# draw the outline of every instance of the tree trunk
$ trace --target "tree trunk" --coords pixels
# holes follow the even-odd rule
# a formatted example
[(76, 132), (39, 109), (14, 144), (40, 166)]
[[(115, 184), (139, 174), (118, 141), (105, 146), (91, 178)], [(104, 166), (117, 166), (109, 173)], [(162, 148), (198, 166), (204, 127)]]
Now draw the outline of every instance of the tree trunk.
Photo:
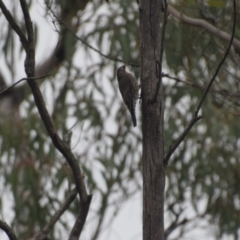
[(140, 26), (141, 48), (141, 86), (142, 108), (143, 154), (143, 240), (164, 240), (164, 198), (165, 176), (164, 163), (163, 165), (164, 155), (163, 128), (164, 105), (161, 78), (160, 56), (161, 44), (160, 20), (162, 0), (141, 0), (139, 6), (140, 10)]

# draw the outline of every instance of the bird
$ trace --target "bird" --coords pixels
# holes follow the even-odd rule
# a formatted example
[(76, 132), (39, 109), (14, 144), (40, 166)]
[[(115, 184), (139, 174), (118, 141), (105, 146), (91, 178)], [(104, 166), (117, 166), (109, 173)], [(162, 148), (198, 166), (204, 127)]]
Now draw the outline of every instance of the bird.
[(122, 66), (117, 69), (117, 78), (119, 86), (119, 89), (122, 96), (123, 100), (127, 107), (130, 112), (132, 118), (133, 126), (135, 127), (137, 126), (137, 122), (136, 118), (135, 111), (136, 102), (139, 97), (138, 94), (139, 90), (138, 81), (125, 65)]

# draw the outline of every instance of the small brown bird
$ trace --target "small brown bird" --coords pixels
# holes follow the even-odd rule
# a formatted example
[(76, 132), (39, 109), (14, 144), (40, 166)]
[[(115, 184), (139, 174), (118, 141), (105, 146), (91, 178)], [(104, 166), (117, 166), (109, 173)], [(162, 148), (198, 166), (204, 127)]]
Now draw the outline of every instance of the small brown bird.
[(128, 68), (124, 65), (117, 69), (117, 77), (119, 85), (119, 87), (123, 100), (131, 114), (132, 120), (134, 127), (137, 125), (136, 115), (135, 114), (135, 110), (136, 102), (138, 98), (138, 94), (139, 88), (137, 80), (133, 75), (128, 69)]

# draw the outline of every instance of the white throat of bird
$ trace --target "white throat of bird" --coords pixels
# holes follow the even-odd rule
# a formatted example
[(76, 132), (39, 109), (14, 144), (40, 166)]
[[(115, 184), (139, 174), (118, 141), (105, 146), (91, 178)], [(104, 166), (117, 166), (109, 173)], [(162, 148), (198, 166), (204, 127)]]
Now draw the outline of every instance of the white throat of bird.
[(133, 75), (130, 71), (128, 67), (126, 65), (125, 67), (125, 71), (130, 74)]

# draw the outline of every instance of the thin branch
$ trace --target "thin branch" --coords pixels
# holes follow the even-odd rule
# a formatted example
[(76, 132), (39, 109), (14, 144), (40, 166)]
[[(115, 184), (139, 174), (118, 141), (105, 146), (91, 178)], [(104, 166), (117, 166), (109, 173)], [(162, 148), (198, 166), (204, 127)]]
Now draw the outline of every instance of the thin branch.
[(86, 41), (82, 38), (76, 35), (77, 34), (73, 32), (63, 21), (59, 20), (58, 21), (66, 27), (69, 32), (71, 32), (71, 33), (76, 39), (80, 41), (90, 49), (96, 52), (101, 56), (105, 58), (116, 62), (120, 62), (133, 67), (139, 67), (139, 65), (138, 64), (134, 64), (132, 63), (126, 62), (118, 58), (112, 57), (108, 55), (104, 54), (100, 51), (92, 46)]
[(83, 39), (75, 34), (63, 21), (59, 20), (76, 39), (80, 41), (90, 49), (96, 52), (101, 56), (105, 58), (116, 62), (120, 62), (126, 64), (124, 65), (128, 65), (132, 67), (139, 67), (139, 65), (138, 64), (134, 64), (132, 63), (126, 62), (118, 58), (112, 57), (108, 55), (104, 54), (100, 51), (92, 46)]
[(173, 222), (168, 228), (167, 230), (166, 228), (164, 235), (166, 240), (170, 234), (177, 228), (182, 225), (186, 225), (188, 223), (196, 219), (191, 220), (193, 219), (189, 219), (185, 218), (179, 222)]
[[(223, 96), (230, 98), (240, 99), (240, 93), (238, 92), (230, 92), (226, 90), (222, 89), (219, 89), (219, 90), (211, 88), (209, 91), (209, 93), (222, 95)], [(183, 80), (177, 77), (171, 76), (168, 74), (163, 73), (162, 77), (165, 77), (173, 80), (177, 82), (178, 83), (182, 83), (188, 85), (201, 91), (205, 91), (207, 89), (201, 86), (185, 80)]]
[(234, 18), (231, 37), (228, 47), (225, 52), (224, 56), (220, 62), (215, 72), (206, 89), (196, 109), (193, 117), (187, 127), (184, 131), (179, 138), (169, 150), (165, 157), (164, 161), (165, 167), (168, 163), (169, 159), (173, 153), (184, 139), (187, 135), (188, 133), (191, 129), (194, 124), (200, 119), (201, 119), (201, 116), (198, 116), (198, 114), (203, 103), (206, 98), (209, 91), (217, 75), (227, 56), (230, 50), (231, 46), (233, 42), (235, 32), (236, 20), (236, 0), (233, 0), (233, 12)]
[(168, 236), (177, 228), (182, 225), (184, 225), (189, 222), (191, 221), (185, 218), (179, 222), (177, 222), (178, 219), (173, 222), (165, 231), (164, 234), (166, 240)]
[(24, 34), (20, 28), (15, 21), (12, 15), (7, 9), (3, 2), (1, 1), (3, 0), (0, 0), (0, 7), (4, 15), (9, 23), (13, 29), (17, 34), (18, 35), (23, 46), (26, 51), (27, 48), (27, 40)]
[(6, 234), (9, 238), (11, 240), (17, 240), (16, 236), (15, 235), (15, 234), (12, 229), (7, 223), (0, 220), (0, 229), (2, 229)]
[(60, 218), (64, 212), (68, 209), (71, 203), (75, 200), (77, 193), (77, 189), (73, 189), (67, 197), (66, 199), (60, 208), (51, 218), (49, 222), (49, 223), (46, 224), (42, 231), (38, 232), (39, 233), (33, 234), (35, 235), (28, 240), (39, 240), (46, 239), (47, 237), (47, 236), (53, 228), (55, 224)]
[(168, 163), (168, 161), (171, 156), (178, 147), (180, 144), (184, 139), (187, 135), (188, 133), (196, 122), (202, 118), (201, 116), (195, 116), (194, 114), (194, 116), (191, 120), (186, 128), (175, 143), (174, 142), (173, 146), (170, 146), (170, 148), (168, 152), (165, 157), (164, 162), (165, 167)]
[(234, 15), (232, 33), (230, 41), (227, 49), (224, 56), (220, 62), (209, 84), (205, 91), (203, 96), (199, 103), (199, 104), (195, 112), (195, 116), (197, 116), (200, 109), (213, 83), (217, 75), (225, 60), (226, 59), (229, 52), (232, 44), (233, 42), (235, 32), (236, 20), (236, 0), (233, 0), (233, 13)]
[[(184, 23), (194, 26), (202, 28), (224, 40), (229, 42), (231, 40), (232, 36), (229, 34), (217, 28), (206, 21), (201, 19), (197, 19), (189, 17), (176, 10), (174, 7), (169, 5), (168, 7), (168, 11), (171, 15), (175, 17)], [(232, 43), (235, 48), (239, 50), (240, 50), (240, 42), (238, 39), (234, 38)]]
[(75, 200), (77, 193), (77, 189), (73, 189), (67, 197), (66, 199), (60, 208), (51, 218), (50, 222), (43, 228), (43, 232), (47, 234), (49, 234), (55, 224), (66, 210), (68, 209), (71, 203)]
[(0, 94), (0, 95), (5, 92), (11, 89), (15, 86), (23, 81), (27, 80), (25, 81), (32, 80), (36, 80), (44, 78), (49, 76), (51, 75), (46, 75), (38, 77), (23, 78), (19, 80), (15, 83), (1, 91)]
[(84, 226), (89, 209), (90, 203), (91, 203), (92, 195), (88, 195), (88, 197), (87, 201), (81, 204), (80, 210), (78, 214), (77, 218), (70, 234), (69, 239), (70, 240), (75, 240), (79, 239), (79, 237), (81, 233)]
[(59, 136), (53, 125), (51, 118), (46, 108), (44, 100), (39, 88), (35, 82), (32, 82), (28, 81), (29, 84), (32, 90), (35, 102), (43, 122), (48, 133), (51, 138), (54, 145), (63, 155), (66, 159), (68, 163), (72, 170), (77, 188), (80, 196), (81, 202), (85, 202), (89, 199), (87, 198), (89, 197), (87, 193), (85, 184), (82, 175), (78, 162), (68, 145), (64, 143), (64, 142)]
[[(214, 94), (217, 94), (226, 97), (228, 98), (226, 99), (231, 99), (231, 100), (235, 99), (239, 100), (240, 98), (240, 92), (235, 92), (233, 93), (228, 91), (224, 89), (220, 89), (218, 90), (211, 88), (209, 91), (209, 93), (211, 93), (213, 98), (225, 105), (229, 108), (228, 112), (233, 115), (237, 117), (240, 117), (239, 109), (235, 109), (237, 108), (233, 106), (235, 104), (236, 106), (236, 103), (234, 101), (232, 105), (226, 101), (223, 100), (219, 97)], [(177, 77), (173, 77), (168, 75), (169, 74), (164, 74), (163, 77), (166, 77), (170, 79), (174, 80), (178, 83), (179, 82), (188, 85), (197, 89), (201, 91), (205, 91), (206, 88), (203, 87), (187, 81), (182, 80)], [(231, 109), (232, 107), (233, 111), (230, 111), (230, 107)], [(237, 106), (239, 106), (238, 104)]]
[[(104, 204), (105, 202), (109, 202), (107, 200), (111, 192), (111, 190), (110, 188), (106, 194), (103, 194), (102, 198), (101, 203), (100, 205), (102, 206), (101, 209), (101, 213), (96, 224), (96, 227), (94, 233), (92, 233), (92, 235), (91, 240), (95, 240), (98, 239), (99, 234), (101, 229), (102, 229), (102, 226), (104, 219), (107, 209), (110, 205), (108, 205), (109, 203), (108, 204)], [(113, 215), (117, 216), (114, 214), (113, 214)], [(115, 205), (116, 207), (116, 204)], [(108, 225), (109, 227), (109, 224)]]
[(140, 67), (140, 65), (138, 64), (129, 63), (122, 60), (118, 58), (107, 55), (103, 53), (91, 45), (86, 41), (82, 38), (78, 36), (77, 35), (65, 22), (58, 18), (58, 17), (47, 3), (45, 2), (48, 8), (53, 15), (59, 23), (61, 23), (76, 39), (80, 41), (90, 49), (96, 52), (101, 56), (105, 58), (116, 62), (120, 62), (133, 67)]

